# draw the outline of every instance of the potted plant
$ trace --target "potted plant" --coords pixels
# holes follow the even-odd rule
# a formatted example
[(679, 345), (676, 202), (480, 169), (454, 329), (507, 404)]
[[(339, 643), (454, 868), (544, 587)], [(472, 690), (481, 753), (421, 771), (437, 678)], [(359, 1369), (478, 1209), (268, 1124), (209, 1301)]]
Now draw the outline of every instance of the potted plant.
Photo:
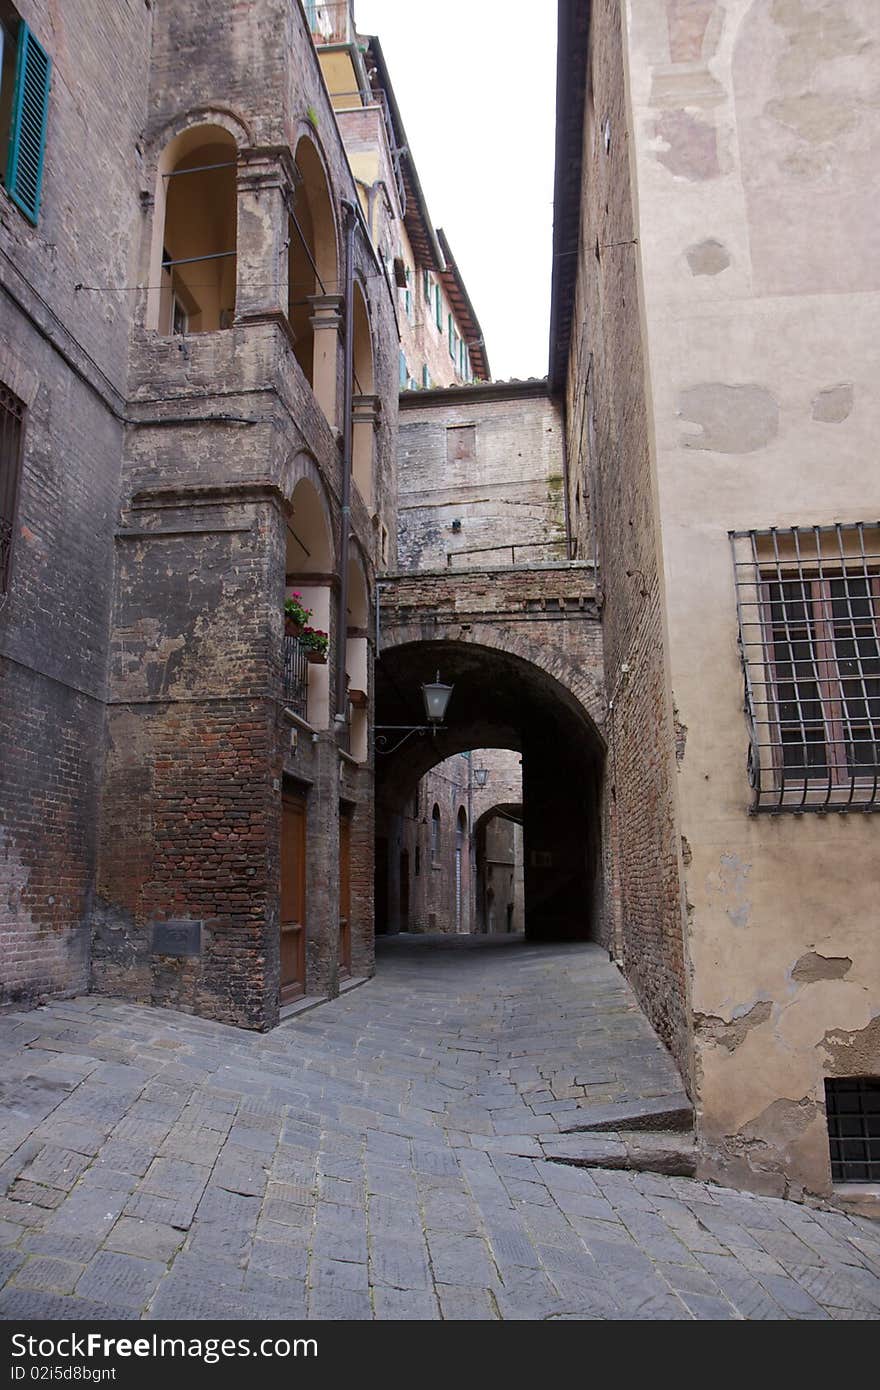
[(284, 606), (285, 620), (285, 635), (300, 637), (305, 629), (313, 611), (305, 607), (302, 597), (299, 593), (294, 593), (285, 600)]
[(329, 634), (306, 625), (299, 639), (304, 650), (308, 661), (317, 664), (326, 664), (329, 645)]

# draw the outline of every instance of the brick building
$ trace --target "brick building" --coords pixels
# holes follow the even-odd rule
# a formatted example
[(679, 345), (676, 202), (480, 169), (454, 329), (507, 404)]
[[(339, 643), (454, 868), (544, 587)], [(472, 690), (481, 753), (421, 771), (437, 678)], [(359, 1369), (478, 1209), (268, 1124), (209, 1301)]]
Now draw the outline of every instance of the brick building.
[[(4, 43), (0, 104), (5, 180), (0, 196), (0, 407), (2, 411), (2, 1001), (18, 1003), (93, 989), (259, 1029), (373, 971), (374, 930), (507, 931), (601, 942), (625, 972), (693, 1097), (703, 1174), (776, 1193), (829, 1193), (832, 1182), (876, 1174), (876, 1157), (829, 1145), (829, 1123), (874, 1133), (879, 1056), (876, 903), (880, 647), (880, 500), (872, 457), (875, 264), (870, 255), (871, 56), (880, 34), (870, 1), (561, 0), (550, 381), (491, 383), (483, 335), (446, 238), (432, 225), (378, 40), (356, 34), (351, 5), (264, 0), (220, 12), (206, 1), (19, 0), (0, 6)], [(445, 718), (427, 726), (418, 689), (437, 675), (454, 689)], [(107, 51), (130, 80), (107, 85)]]
[(880, 627), (880, 492), (872, 442), (876, 432), (875, 313), (878, 272), (868, 164), (878, 125), (869, 101), (880, 16), (871, 0), (819, 0), (790, 5), (734, 0), (565, 0), (561, 3), (551, 386), (565, 400), (573, 554), (596, 556), (602, 605), (610, 776), (605, 804), (617, 892), (606, 939), (682, 1069), (694, 1099), (704, 1173), (781, 1195), (876, 1177), (880, 988), (877, 922)]
[[(4, 791), (3, 1000), (15, 1002), (92, 988), (263, 1029), (302, 997), (335, 994), (342, 979), (372, 971), (373, 792), (370, 738), (376, 573), (396, 563), (396, 427), (401, 341), (414, 341), (400, 264), (436, 282), (435, 378), (453, 382), (488, 372), (468, 298), (429, 221), (377, 41), (355, 42), (352, 8), (266, 0), (221, 15), (203, 0), (66, 5), (24, 0), (4, 7), (3, 134), (12, 155), (0, 204), (0, 382), (3, 394), (3, 683)], [(286, 631), (284, 600), (295, 594), (317, 636)], [(104, 53), (131, 79), (108, 94)], [(335, 67), (349, 56), (358, 84), (340, 89)], [(364, 185), (365, 159), (373, 159), (373, 189)]]

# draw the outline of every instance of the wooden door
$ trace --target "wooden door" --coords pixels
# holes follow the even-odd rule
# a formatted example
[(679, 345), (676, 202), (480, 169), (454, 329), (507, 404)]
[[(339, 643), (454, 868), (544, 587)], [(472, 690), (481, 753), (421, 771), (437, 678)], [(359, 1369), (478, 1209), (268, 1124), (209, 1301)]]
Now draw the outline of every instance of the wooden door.
[(305, 990), (305, 877), (306, 847), (306, 802), (300, 797), (284, 796), (283, 803), (281, 858), (280, 1001), (281, 1006), (301, 996)]
[(350, 881), (351, 821), (351, 815), (341, 808), (339, 824), (339, 945), (338, 966), (340, 978), (351, 974), (351, 924), (350, 920), (351, 904)]

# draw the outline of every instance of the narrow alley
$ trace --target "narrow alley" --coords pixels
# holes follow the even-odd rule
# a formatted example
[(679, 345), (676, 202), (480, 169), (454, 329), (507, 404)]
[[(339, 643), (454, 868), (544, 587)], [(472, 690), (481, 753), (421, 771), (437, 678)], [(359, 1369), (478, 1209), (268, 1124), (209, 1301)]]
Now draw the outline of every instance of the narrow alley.
[[(195, 1017), (92, 995), (0, 1017), (3, 1113), (0, 1125), (0, 1316), (7, 1318), (365, 1319), (878, 1318), (880, 1314), (880, 1228), (864, 1219), (618, 1165), (639, 1134), (623, 1135), (627, 1114), (680, 1114), (684, 1103), (675, 1069), (606, 953), (591, 944), (535, 945), (517, 937), (397, 937), (380, 942), (377, 977), (263, 1036)], [(545, 1153), (569, 1158), (586, 1143), (607, 1153), (590, 1168), (546, 1160)], [(602, 1127), (592, 1135), (566, 1132), (589, 1123)]]

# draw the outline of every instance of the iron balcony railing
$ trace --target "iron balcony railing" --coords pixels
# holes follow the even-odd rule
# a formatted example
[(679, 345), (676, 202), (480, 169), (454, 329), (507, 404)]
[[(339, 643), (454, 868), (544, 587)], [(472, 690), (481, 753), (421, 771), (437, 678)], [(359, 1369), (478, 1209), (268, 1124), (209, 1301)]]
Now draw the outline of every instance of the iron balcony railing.
[(308, 663), (306, 649), (298, 637), (285, 635), (284, 642), (283, 693), (285, 706), (303, 719), (307, 719), (308, 689)]
[(356, 31), (355, 28), (353, 0), (330, 0), (329, 4), (321, 0), (304, 0), (304, 6), (311, 32), (316, 43), (321, 44), (349, 43), (354, 41)]
[[(567, 549), (568, 545), (566, 538), (549, 538), (538, 542), (519, 542), (488, 546), (465, 548), (447, 552), (446, 558), (447, 568), (482, 568), (486, 563), (495, 566), (506, 566), (505, 556), (510, 555), (510, 567), (528, 568), (541, 563), (557, 563), (568, 559)], [(538, 555), (533, 553), (527, 558), (522, 554), (526, 552), (540, 551)], [(464, 557), (488, 557), (470, 560)], [(488, 556), (497, 556), (493, 561)]]

